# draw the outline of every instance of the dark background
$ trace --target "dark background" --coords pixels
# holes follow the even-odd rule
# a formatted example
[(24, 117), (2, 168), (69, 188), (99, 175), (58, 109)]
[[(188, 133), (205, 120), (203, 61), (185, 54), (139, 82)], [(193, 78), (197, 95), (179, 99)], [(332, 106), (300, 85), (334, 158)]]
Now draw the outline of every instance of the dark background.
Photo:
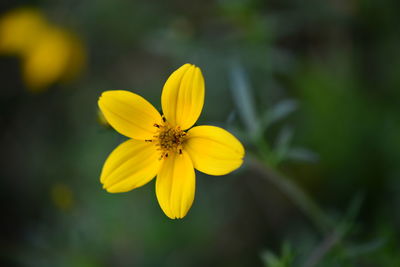
[[(20, 59), (6, 55), (0, 58), (0, 167), (0, 265), (5, 266), (264, 266), (301, 266), (315, 255), (334, 230), (321, 233), (285, 192), (269, 180), (267, 171), (254, 167), (252, 160), (265, 153), (269, 167), (284, 174), (315, 200), (335, 226), (343, 222), (349, 227), (319, 259), (316, 266), (400, 266), (399, 241), (400, 209), (400, 46), (399, 1), (348, 0), (312, 1), (288, 0), (153, 1), (103, 0), (79, 1), (1, 1), (0, 8), (2, 14), (23, 4), (39, 8), (51, 22), (74, 31), (86, 46), (88, 62), (79, 78), (67, 84), (56, 83), (41, 93), (31, 93), (21, 80)], [(198, 123), (218, 125), (230, 130), (244, 143), (247, 155), (244, 166), (234, 173), (219, 178), (197, 173), (197, 189), (194, 205), (184, 220), (170, 220), (161, 211), (155, 197), (154, 182), (128, 193), (110, 194), (100, 188), (99, 175), (106, 156), (125, 138), (98, 122), (97, 99), (103, 90), (124, 89), (140, 94), (160, 109), (161, 88), (171, 72), (186, 62), (194, 63), (202, 69), (206, 82), (205, 106)], [(266, 126), (243, 113), (240, 100), (235, 96), (242, 87), (255, 101), (250, 105), (258, 119), (278, 113), (283, 115)], [(251, 125), (262, 129), (257, 142), (252, 135), (254, 130)], [(259, 144), (260, 140), (268, 144), (268, 148)]]

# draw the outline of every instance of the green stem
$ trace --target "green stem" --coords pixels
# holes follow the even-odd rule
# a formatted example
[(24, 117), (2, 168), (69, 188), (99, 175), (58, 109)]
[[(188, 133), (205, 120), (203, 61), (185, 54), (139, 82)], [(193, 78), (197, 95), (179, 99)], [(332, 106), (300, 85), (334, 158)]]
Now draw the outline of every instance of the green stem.
[(261, 158), (262, 158), (263, 162), (267, 162), (271, 165), (269, 166), (276, 166), (276, 158), (275, 158), (271, 148), (269, 144), (263, 139), (261, 138), (262, 139), (258, 139), (258, 140), (256, 143), (257, 148)]
[(303, 212), (314, 225), (317, 228), (324, 234), (328, 232), (332, 229), (332, 224), (323, 211), (306, 193), (291, 180), (282, 174), (275, 170), (269, 167), (266, 163), (255, 158), (252, 157), (251, 164), (258, 169), (264, 174), (263, 177), (280, 189), (293, 203), (295, 205)]

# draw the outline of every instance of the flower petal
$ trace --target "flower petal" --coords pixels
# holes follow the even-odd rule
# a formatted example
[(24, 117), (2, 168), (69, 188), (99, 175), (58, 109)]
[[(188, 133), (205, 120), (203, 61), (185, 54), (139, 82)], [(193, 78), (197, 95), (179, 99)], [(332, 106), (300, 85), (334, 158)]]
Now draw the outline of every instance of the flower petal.
[(164, 86), (162, 93), (162, 109), (167, 120), (174, 126), (179, 126), (184, 130), (190, 128), (197, 120), (202, 110), (204, 102), (204, 93), (205, 95), (204, 80), (201, 71), (197, 66), (186, 64), (171, 74)]
[(186, 152), (181, 153), (183, 154), (171, 153), (170, 157), (165, 158), (157, 177), (156, 184), (156, 193), (159, 204), (166, 215), (171, 219), (182, 218), (186, 215), (193, 202), (195, 193), (195, 174), (192, 162)]
[(106, 190), (111, 193), (125, 192), (141, 186), (147, 183), (155, 177), (159, 169), (161, 163), (159, 150), (158, 152), (153, 144), (141, 141), (130, 139), (117, 147), (108, 157), (103, 167), (100, 180)]
[(231, 134), (227, 131), (221, 128), (213, 126), (197, 126), (188, 131), (187, 139), (184, 145), (184, 150), (186, 150), (190, 156), (196, 169), (207, 174), (214, 175), (224, 175), (240, 167), (242, 163), (245, 152), (241, 143)]
[(145, 99), (138, 95), (128, 91), (118, 90), (114, 91), (104, 91), (99, 99), (98, 104), (108, 123), (118, 132), (128, 137), (139, 140), (152, 139), (157, 129), (154, 125), (155, 123), (160, 124), (161, 122), (161, 117), (157, 110), (147, 101)]

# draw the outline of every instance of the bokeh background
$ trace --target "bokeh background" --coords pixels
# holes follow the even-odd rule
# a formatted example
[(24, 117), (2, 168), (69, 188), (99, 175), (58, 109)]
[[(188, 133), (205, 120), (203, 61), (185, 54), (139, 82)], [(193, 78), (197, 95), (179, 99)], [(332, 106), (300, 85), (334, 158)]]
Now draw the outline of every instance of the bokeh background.
[[(3, 17), (17, 7), (35, 7), (48, 22), (73, 34), (83, 47), (79, 74), (68, 80), (54, 79), (37, 91), (24, 78), (24, 57), (2, 53), (0, 59), (0, 141), (1, 153), (0, 204), (0, 266), (381, 266), (400, 266), (400, 101), (400, 44), (399, 1), (349, 0), (310, 1), (292, 0), (147, 1), (107, 0), (76, 1), (16, 0), (0, 2), (0, 12)], [(143, 96), (160, 109), (161, 88), (171, 72), (186, 62), (201, 66), (206, 82), (205, 107), (198, 123), (221, 126), (230, 130), (245, 144), (247, 154), (243, 167), (228, 176), (214, 177), (198, 173), (195, 203), (184, 220), (170, 220), (161, 211), (155, 197), (154, 182), (128, 193), (110, 194), (101, 188), (99, 177), (103, 162), (111, 151), (125, 139), (102, 122), (97, 106), (97, 100), (102, 91), (114, 89), (130, 90)], [(307, 194), (328, 222), (324, 227), (295, 200), (298, 191)], [(44, 76), (53, 69), (45, 62), (34, 69)], [(62, 52), (56, 51), (49, 59), (58, 58)], [(287, 189), (287, 184), (296, 188), (295, 193)]]

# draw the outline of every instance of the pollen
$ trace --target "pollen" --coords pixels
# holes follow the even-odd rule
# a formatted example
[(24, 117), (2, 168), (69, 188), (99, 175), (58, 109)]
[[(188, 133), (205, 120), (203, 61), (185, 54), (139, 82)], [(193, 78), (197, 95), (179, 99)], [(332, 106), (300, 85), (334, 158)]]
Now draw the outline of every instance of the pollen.
[(182, 154), (183, 144), (186, 138), (186, 132), (182, 130), (179, 126), (171, 126), (166, 120), (163, 116), (163, 124), (154, 124), (154, 127), (158, 128), (158, 131), (156, 135), (154, 135), (154, 139), (146, 140), (148, 142), (154, 142), (157, 147), (160, 152), (161, 150), (161, 155), (160, 159), (167, 158), (169, 154), (173, 153), (177, 153)]

